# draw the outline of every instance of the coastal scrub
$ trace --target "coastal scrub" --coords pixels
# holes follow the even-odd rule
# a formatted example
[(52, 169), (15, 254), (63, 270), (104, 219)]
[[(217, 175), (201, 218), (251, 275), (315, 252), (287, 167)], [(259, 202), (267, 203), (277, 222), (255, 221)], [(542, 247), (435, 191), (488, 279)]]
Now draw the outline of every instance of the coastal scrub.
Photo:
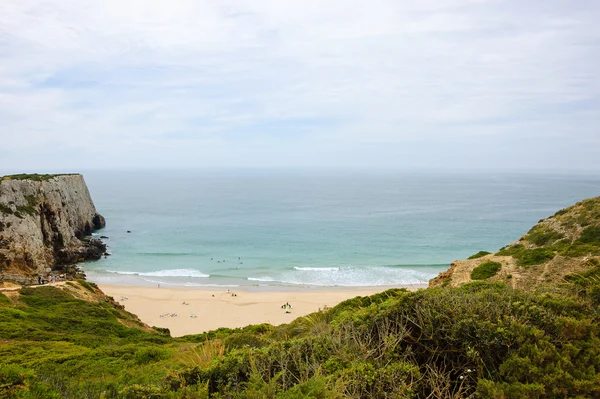
[(497, 272), (501, 269), (501, 265), (499, 262), (491, 261), (486, 261), (481, 264), (474, 269), (471, 274), (471, 280), (484, 280), (489, 278), (497, 274)]

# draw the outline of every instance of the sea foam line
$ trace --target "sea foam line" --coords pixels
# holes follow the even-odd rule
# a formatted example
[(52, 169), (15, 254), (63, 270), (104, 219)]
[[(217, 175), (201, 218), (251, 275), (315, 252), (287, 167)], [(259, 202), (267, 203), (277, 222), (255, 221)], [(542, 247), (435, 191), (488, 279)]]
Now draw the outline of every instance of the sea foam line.
[(338, 271), (341, 269), (338, 267), (294, 267), (295, 270), (300, 271)]
[(168, 270), (162, 270), (151, 272), (143, 272), (121, 271), (107, 270), (107, 272), (112, 273), (124, 275), (134, 275), (152, 277), (186, 277), (207, 278), (211, 276), (201, 272), (197, 270), (189, 269), (170, 269)]

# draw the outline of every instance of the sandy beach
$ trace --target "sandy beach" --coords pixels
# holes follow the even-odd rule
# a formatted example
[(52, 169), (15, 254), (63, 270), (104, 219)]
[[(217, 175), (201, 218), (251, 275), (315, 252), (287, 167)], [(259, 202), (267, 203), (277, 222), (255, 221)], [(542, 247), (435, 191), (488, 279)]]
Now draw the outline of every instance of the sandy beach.
[[(390, 287), (351, 288), (345, 289), (309, 289), (305, 291), (255, 292), (237, 288), (233, 290), (206, 290), (108, 285), (100, 285), (101, 290), (121, 304), (130, 312), (135, 314), (145, 323), (151, 326), (169, 328), (172, 336), (176, 337), (191, 334), (196, 334), (222, 327), (236, 328), (254, 324), (266, 323), (277, 325), (291, 322), (295, 318), (309, 314), (327, 306), (331, 307), (349, 298), (374, 294), (390, 288)], [(425, 284), (405, 287), (409, 289), (425, 288)], [(283, 309), (282, 305), (287, 303), (291, 304), (291, 309)]]

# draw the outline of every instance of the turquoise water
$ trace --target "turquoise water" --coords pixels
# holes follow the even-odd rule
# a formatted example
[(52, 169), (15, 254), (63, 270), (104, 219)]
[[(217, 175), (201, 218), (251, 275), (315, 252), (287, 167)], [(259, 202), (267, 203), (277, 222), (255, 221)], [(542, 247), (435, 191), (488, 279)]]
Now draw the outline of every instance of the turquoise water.
[(423, 283), (447, 268), (453, 260), (465, 258), (480, 250), (494, 251), (522, 235), (539, 220), (584, 198), (600, 195), (600, 178), (595, 176), (561, 176), (494, 174), (432, 174), (331, 172), (201, 171), (90, 172), (84, 175), (97, 209), (107, 219), (107, 227), (96, 234), (108, 236), (109, 258), (82, 265), (91, 281), (118, 284), (191, 286), (369, 286)]

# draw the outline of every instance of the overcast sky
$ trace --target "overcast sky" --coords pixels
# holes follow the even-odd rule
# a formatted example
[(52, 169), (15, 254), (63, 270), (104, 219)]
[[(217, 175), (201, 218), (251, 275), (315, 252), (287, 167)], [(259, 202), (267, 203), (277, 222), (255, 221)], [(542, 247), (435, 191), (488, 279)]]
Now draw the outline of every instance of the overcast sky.
[(0, 9), (0, 170), (48, 171), (113, 168), (258, 167), (341, 167), (418, 169), (475, 169), (600, 171), (600, 2), (596, 0), (489, 0), (368, 0), (236, 1), (170, 0), (1, 0)]

